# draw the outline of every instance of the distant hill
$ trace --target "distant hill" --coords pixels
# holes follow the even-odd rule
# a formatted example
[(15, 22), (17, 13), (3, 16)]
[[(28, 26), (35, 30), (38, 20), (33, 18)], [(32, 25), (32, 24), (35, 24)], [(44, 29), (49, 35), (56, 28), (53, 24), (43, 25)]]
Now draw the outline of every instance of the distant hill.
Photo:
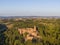
[(0, 16), (0, 18), (4, 19), (11, 18), (60, 18), (60, 16)]

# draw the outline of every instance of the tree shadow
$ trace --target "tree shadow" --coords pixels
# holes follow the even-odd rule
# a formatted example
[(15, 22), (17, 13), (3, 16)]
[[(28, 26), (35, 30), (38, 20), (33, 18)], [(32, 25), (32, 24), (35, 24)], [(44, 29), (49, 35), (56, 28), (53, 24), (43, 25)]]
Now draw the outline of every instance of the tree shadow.
[(5, 24), (0, 24), (0, 45), (5, 45), (5, 38), (6, 40), (4, 33), (8, 28), (7, 27)]

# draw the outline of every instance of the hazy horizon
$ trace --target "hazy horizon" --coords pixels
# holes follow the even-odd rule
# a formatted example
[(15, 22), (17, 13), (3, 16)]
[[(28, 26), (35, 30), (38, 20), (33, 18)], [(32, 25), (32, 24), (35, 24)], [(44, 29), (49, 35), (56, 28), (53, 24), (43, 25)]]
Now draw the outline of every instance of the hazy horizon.
[(0, 16), (60, 16), (60, 0), (0, 0)]

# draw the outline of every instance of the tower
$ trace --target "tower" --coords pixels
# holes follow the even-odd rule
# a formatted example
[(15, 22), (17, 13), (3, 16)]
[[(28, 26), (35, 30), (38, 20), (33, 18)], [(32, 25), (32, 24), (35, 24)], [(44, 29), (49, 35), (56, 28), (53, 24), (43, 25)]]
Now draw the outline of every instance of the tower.
[(36, 26), (34, 24), (34, 31), (36, 31)]

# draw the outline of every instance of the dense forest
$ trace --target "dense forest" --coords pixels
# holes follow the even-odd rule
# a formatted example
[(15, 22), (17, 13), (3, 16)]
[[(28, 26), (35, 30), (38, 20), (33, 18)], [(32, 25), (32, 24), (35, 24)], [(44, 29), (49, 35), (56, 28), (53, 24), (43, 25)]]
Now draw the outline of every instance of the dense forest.
[[(17, 20), (9, 19), (11, 20), (6, 19), (2, 20), (0, 20), (0, 45), (60, 45), (60, 19), (59, 18), (55, 19), (55, 18), (50, 19), (52, 18), (45, 19), (41, 18), (43, 19), (29, 19)], [(26, 41), (25, 41), (23, 36), (19, 34), (18, 29), (19, 28), (23, 28), (32, 27), (32, 29), (35, 24), (37, 28), (40, 35), (41, 37), (42, 35), (42, 39), (41, 40), (35, 39), (30, 40)]]

